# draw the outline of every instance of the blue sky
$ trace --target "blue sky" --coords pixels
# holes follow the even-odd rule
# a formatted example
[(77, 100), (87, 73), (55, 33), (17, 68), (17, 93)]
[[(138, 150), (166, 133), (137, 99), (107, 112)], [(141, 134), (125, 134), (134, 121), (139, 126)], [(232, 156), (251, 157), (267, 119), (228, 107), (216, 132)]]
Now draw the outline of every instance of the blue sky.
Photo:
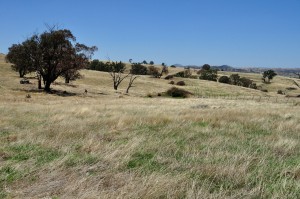
[(186, 65), (202, 65), (206, 63), (213, 65), (220, 65), (225, 64), (237, 67), (300, 67), (300, 0), (105, 0), (87, 0), (83, 1), (71, 0), (0, 0), (0, 15), (1, 19), (0, 40), (0, 52), (6, 53), (8, 48), (13, 44), (21, 42), (31, 35), (36, 32), (40, 33), (46, 29), (45, 24), (58, 25), (62, 28), (70, 29), (77, 38), (78, 42), (88, 45), (95, 45), (100, 49), (95, 54), (94, 58), (128, 61), (131, 57), (136, 62), (145, 60), (160, 63), (164, 62), (169, 65), (178, 63)]

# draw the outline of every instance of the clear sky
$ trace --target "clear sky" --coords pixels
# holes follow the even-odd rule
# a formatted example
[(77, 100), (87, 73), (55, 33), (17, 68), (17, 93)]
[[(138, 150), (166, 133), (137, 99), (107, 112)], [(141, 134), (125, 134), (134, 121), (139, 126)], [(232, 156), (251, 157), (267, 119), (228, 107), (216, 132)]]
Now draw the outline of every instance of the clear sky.
[(128, 61), (131, 57), (136, 62), (145, 60), (157, 63), (192, 65), (202, 65), (206, 63), (213, 65), (221, 65), (225, 64), (237, 67), (300, 67), (300, 0), (84, 0), (0, 0), (0, 16), (1, 20), (0, 37), (0, 52), (5, 53), (12, 44), (21, 42), (36, 32), (40, 33), (46, 29), (45, 24), (54, 25), (71, 30), (76, 37), (78, 42), (88, 45), (95, 45), (100, 49), (95, 54), (94, 58)]

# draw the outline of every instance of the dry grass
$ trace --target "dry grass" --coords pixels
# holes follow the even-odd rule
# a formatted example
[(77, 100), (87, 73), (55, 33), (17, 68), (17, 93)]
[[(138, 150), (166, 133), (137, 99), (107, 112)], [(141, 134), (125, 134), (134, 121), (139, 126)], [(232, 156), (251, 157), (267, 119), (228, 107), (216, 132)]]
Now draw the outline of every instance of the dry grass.
[[(136, 87), (132, 88), (130, 95), (113, 92), (108, 74), (92, 71), (83, 71), (85, 78), (67, 86), (59, 81), (52, 87), (56, 90), (62, 91), (66, 90), (69, 95), (64, 95), (59, 92), (48, 94), (36, 91), (35, 80), (31, 79), (32, 85), (20, 85), (16, 73), (10, 71), (8, 64), (0, 63), (0, 188), (0, 197), (15, 198), (300, 198), (300, 142), (299, 138), (300, 126), (300, 106), (292, 103), (273, 103), (235, 100), (190, 98), (186, 99), (175, 99), (163, 97), (145, 98), (146, 94), (166, 91), (170, 86), (166, 80), (141, 77), (136, 82)], [(202, 92), (225, 94), (265, 95), (258, 91), (211, 82), (185, 79), (188, 85), (183, 88), (192, 91), (196, 84)], [(83, 94), (84, 89), (88, 89), (88, 95)], [(32, 98), (24, 98), (29, 93)], [(125, 85), (119, 90), (124, 91)]]

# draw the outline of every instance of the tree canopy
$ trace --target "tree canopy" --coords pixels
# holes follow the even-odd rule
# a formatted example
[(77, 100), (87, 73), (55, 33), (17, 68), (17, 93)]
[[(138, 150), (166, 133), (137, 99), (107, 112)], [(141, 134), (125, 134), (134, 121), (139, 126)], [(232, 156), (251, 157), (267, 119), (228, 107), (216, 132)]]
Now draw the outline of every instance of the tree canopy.
[(9, 49), (7, 60), (13, 64), (19, 71), (22, 67), (22, 71), (36, 71), (41, 77), (45, 84), (44, 91), (50, 91), (50, 86), (59, 76), (67, 78), (70, 80), (80, 77), (77, 72), (79, 70), (87, 67), (89, 63), (89, 60), (98, 47), (95, 46), (89, 47), (83, 44), (76, 43), (76, 39), (70, 30), (62, 29), (57, 30), (53, 28), (50, 28), (41, 34), (35, 34), (28, 38), (21, 44), (14, 44)]

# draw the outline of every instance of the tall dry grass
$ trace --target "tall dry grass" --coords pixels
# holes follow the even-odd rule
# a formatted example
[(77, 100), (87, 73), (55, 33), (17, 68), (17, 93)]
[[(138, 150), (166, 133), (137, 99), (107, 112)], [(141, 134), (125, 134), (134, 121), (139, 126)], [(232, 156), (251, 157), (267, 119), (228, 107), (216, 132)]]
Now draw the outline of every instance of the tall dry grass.
[[(0, 80), (1, 84), (0, 111), (0, 197), (15, 198), (300, 198), (300, 145), (299, 141), (300, 123), (299, 105), (292, 103), (272, 103), (247, 100), (205, 99), (192, 98), (186, 99), (175, 99), (163, 97), (146, 98), (144, 93), (162, 91), (170, 86), (164, 81), (144, 77), (140, 79), (130, 96), (112, 91), (109, 78), (105, 74), (92, 71), (85, 71), (85, 78), (68, 87), (58, 81), (52, 88), (61, 91), (65, 90), (71, 95), (63, 95), (59, 92), (48, 94), (34, 90), (35, 84), (33, 79), (31, 85), (19, 85), (17, 75), (10, 71), (7, 64), (2, 64)], [(229, 92), (228, 88), (213, 88), (217, 83), (205, 83), (209, 89)], [(88, 87), (88, 94), (83, 94), (83, 89)], [(32, 98), (25, 98), (26, 94), (30, 94)]]

